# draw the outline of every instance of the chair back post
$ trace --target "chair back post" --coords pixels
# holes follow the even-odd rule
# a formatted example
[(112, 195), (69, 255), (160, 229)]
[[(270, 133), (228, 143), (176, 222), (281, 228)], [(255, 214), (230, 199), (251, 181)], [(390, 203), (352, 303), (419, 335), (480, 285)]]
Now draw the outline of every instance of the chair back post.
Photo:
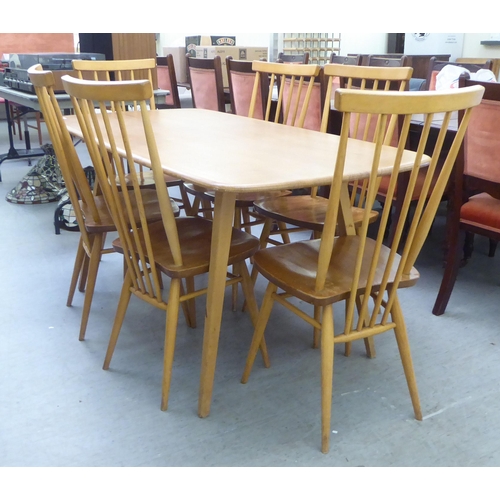
[[(143, 198), (137, 173), (133, 170), (128, 174), (125, 169), (119, 149), (125, 150), (125, 158), (131, 165), (134, 161), (130, 144), (129, 134), (124, 117), (126, 112), (118, 105), (114, 113), (108, 113), (106, 109), (109, 102), (137, 101), (141, 110), (140, 117), (144, 139), (147, 144), (150, 157), (150, 165), (154, 175), (163, 223), (172, 255), (176, 265), (182, 265), (179, 240), (174, 216), (157, 151), (146, 102), (152, 95), (151, 85), (148, 80), (113, 82), (95, 82), (76, 79), (65, 75), (62, 79), (65, 91), (70, 95), (77, 118), (83, 133), (84, 139), (97, 172), (102, 179), (107, 179), (107, 188), (103, 193), (118, 231), (129, 273), (136, 294), (140, 294), (142, 298), (156, 304), (161, 302), (161, 281), (158, 268), (148, 264), (155, 261), (151, 240), (150, 231), (143, 208)], [(127, 173), (132, 182), (128, 190), (120, 190), (120, 185), (124, 183)], [(134, 211), (135, 204), (139, 210), (139, 221)], [(110, 155), (106, 148), (109, 143)]]

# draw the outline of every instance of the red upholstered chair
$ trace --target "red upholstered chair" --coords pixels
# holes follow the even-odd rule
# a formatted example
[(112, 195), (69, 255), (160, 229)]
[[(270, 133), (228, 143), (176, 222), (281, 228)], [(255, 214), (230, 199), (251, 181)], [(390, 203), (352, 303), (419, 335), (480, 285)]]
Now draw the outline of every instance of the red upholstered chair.
[(158, 87), (161, 89), (167, 90), (171, 93), (165, 98), (165, 105), (160, 105), (157, 107), (177, 108), (181, 107), (180, 99), (177, 85), (177, 81), (173, 58), (173, 54), (169, 54), (164, 57), (157, 57), (157, 77)]
[[(441, 316), (445, 311), (453, 289), (461, 262), (460, 253), (464, 236), (470, 235), (469, 242), (475, 233), (485, 236), (496, 242), (500, 240), (500, 138), (498, 134), (498, 125), (500, 121), (500, 83), (475, 82), (469, 79), (460, 79), (460, 86), (465, 88), (479, 83), (485, 87), (485, 93), (481, 104), (474, 110), (464, 141), (464, 145), (457, 160), (456, 171), (450, 186), (446, 239), (448, 246), (445, 271), (441, 285), (432, 313)], [(464, 257), (465, 262), (470, 256), (471, 244), (465, 246)]]
[[(255, 73), (252, 69), (252, 61), (234, 60), (230, 55), (226, 59), (226, 64), (232, 113), (241, 116), (248, 116), (255, 78)], [(264, 109), (263, 104), (267, 99), (268, 86), (264, 84), (266, 80), (262, 80), (259, 84), (255, 113), (253, 118), (263, 119), (264, 115)], [(262, 74), (263, 78), (267, 75)], [(262, 92), (266, 92), (265, 96)]]
[(222, 66), (220, 57), (216, 56), (212, 59), (202, 59), (194, 58), (187, 54), (186, 55), (189, 82), (191, 90), (194, 107), (204, 109), (225, 112), (225, 103), (222, 72)]
[(460, 67), (465, 69), (473, 73), (477, 72), (480, 69), (487, 69), (491, 70), (493, 64), (491, 60), (488, 60), (483, 63), (464, 63), (445, 61), (440, 61), (435, 57), (431, 57), (429, 61), (428, 71), (426, 83), (426, 90), (436, 90), (436, 81), (438, 73), (447, 65), (451, 65)]

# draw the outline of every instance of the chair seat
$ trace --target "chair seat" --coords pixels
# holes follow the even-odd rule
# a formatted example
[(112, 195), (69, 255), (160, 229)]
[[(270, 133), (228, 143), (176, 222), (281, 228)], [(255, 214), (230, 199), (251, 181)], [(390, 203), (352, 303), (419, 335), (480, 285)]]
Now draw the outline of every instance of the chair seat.
[(493, 231), (500, 231), (500, 200), (493, 197), (486, 193), (480, 193), (469, 198), (468, 202), (461, 206), (460, 217), (461, 222), (470, 225), (474, 225), (481, 228)]
[[(183, 217), (176, 220), (183, 262), (182, 266), (175, 266), (162, 222), (157, 222), (148, 226), (156, 264), (166, 275), (172, 278), (184, 278), (208, 272), (209, 268), (212, 231), (212, 222), (206, 219), (197, 217)], [(259, 240), (255, 237), (242, 231), (233, 228), (228, 265), (234, 264), (252, 256), (257, 250), (259, 246)], [(119, 238), (113, 241), (114, 250), (123, 254), (123, 249)]]
[[(89, 233), (116, 231), (116, 227), (106, 204), (103, 195), (94, 197), (96, 207), (100, 218), (100, 222), (95, 222), (89, 207), (82, 201), (79, 201), (84, 215), (86, 228)], [(145, 210), (147, 221), (154, 222), (161, 220), (161, 214), (156, 191), (152, 190), (142, 190), (141, 194)], [(172, 207), (175, 215), (179, 215), (179, 208), (175, 202), (171, 200)], [(139, 220), (139, 213), (135, 208), (136, 220)], [(120, 193), (122, 201), (124, 196)]]
[[(418, 200), (422, 191), (423, 186), (427, 171), (426, 167), (420, 169), (417, 178), (415, 189), (412, 195), (412, 201)], [(390, 177), (384, 176), (381, 180), (378, 192), (380, 194), (385, 198), (389, 185)], [(431, 183), (431, 187), (429, 191), (429, 196), (434, 186), (439, 175), (440, 169), (438, 168), (434, 174)], [(397, 185), (394, 192), (393, 200), (396, 200), (398, 191)]]
[[(309, 195), (300, 195), (269, 199), (254, 203), (255, 208), (257, 212), (269, 218), (315, 231), (322, 231), (328, 204), (328, 199), (319, 196), (313, 197)], [(364, 210), (356, 207), (352, 207), (353, 220), (356, 226), (362, 222)], [(370, 223), (375, 221), (379, 215), (377, 211), (371, 210)]]
[[(320, 291), (315, 291), (320, 240), (299, 241), (286, 245), (271, 247), (258, 251), (254, 256), (254, 264), (262, 275), (282, 289), (311, 304), (322, 306), (347, 299), (351, 291), (354, 268), (361, 238), (357, 236), (338, 237), (335, 243), (324, 289)], [(362, 294), (373, 257), (375, 241), (367, 237), (358, 293)], [(382, 273), (385, 268), (390, 251), (388, 247), (382, 246), (375, 277), (373, 291), (377, 291), (382, 279)], [(414, 285), (419, 277), (418, 271), (413, 267), (408, 276), (404, 276), (400, 284), (402, 288)], [(396, 254), (389, 279), (389, 283), (393, 281), (400, 257)]]

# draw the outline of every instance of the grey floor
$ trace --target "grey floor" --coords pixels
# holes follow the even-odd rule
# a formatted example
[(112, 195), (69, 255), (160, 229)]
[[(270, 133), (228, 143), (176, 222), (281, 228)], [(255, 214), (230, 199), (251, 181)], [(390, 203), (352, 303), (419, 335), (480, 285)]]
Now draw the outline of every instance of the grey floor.
[[(393, 334), (386, 334), (376, 339), (377, 359), (367, 360), (362, 341), (355, 344), (350, 359), (336, 351), (331, 446), (329, 455), (320, 453), (319, 351), (311, 348), (311, 328), (276, 305), (266, 334), (272, 365), (266, 370), (258, 360), (247, 385), (239, 383), (252, 333), (249, 317), (244, 313), (231, 311), (228, 295), (225, 307), (210, 417), (201, 419), (196, 416), (203, 327), (203, 299), (198, 300), (198, 327), (190, 330), (180, 317), (169, 408), (167, 412), (159, 411), (164, 322), (164, 314), (137, 300), (132, 300), (109, 372), (101, 368), (121, 284), (122, 264), (118, 255), (106, 255), (102, 261), (85, 342), (77, 341), (83, 296), (77, 292), (72, 308), (64, 306), (79, 235), (68, 231), (55, 236), (53, 223), (54, 203), (30, 206), (7, 203), (4, 197), (31, 168), (26, 161), (8, 161), (1, 164), (0, 207), (0, 466), (287, 466), (500, 466), (500, 329), (497, 316), (500, 305), (500, 255), (493, 259), (486, 256), (487, 241), (478, 238), (473, 258), (460, 274), (445, 316), (437, 317), (430, 314), (442, 275), (441, 254), (444, 216), (441, 212), (417, 264), (422, 276), (416, 287), (401, 291), (401, 301), (406, 317), (425, 420), (415, 421)], [(0, 153), (7, 150), (6, 122), (0, 122)], [(259, 302), (266, 283), (260, 278), (255, 288)]]

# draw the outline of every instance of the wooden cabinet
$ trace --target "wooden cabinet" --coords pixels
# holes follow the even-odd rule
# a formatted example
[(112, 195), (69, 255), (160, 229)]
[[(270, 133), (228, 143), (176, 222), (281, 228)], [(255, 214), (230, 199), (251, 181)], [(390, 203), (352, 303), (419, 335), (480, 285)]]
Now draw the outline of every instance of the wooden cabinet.
[[(154, 33), (80, 33), (80, 52), (93, 52), (105, 54), (107, 60), (143, 59), (152, 58), (156, 58), (156, 42)], [(153, 73), (153, 82), (154, 88), (157, 88), (156, 69)]]

